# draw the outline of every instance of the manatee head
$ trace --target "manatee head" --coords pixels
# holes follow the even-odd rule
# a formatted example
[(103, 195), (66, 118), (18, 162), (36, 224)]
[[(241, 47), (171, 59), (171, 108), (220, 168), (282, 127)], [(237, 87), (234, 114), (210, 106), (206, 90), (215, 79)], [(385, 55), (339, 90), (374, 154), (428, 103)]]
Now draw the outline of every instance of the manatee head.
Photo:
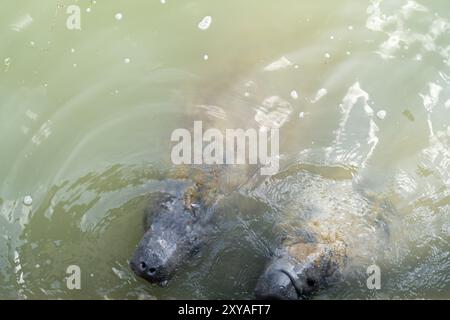
[(130, 265), (135, 274), (143, 278), (152, 283), (163, 285), (172, 277), (177, 268), (181, 267), (184, 262), (197, 251), (203, 242), (206, 231), (204, 216), (200, 209), (195, 209), (192, 207), (187, 208), (185, 200), (182, 196), (178, 197), (164, 193), (158, 193), (151, 196), (150, 205), (146, 210), (146, 230), (130, 262)]
[(302, 299), (309, 297), (316, 292), (325, 287), (331, 282), (339, 278), (345, 258), (341, 245), (332, 244), (304, 243), (296, 243), (294, 244), (286, 244), (279, 248), (272, 259), (268, 264), (259, 279), (256, 286), (255, 295), (257, 299), (279, 299), (283, 300)]

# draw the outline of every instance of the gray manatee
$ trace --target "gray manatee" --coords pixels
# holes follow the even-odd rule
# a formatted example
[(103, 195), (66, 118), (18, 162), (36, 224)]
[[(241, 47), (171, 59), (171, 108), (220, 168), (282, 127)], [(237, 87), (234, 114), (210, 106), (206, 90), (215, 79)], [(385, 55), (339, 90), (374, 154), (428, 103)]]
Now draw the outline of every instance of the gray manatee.
[[(217, 214), (217, 207), (221, 200), (241, 187), (258, 178), (260, 165), (243, 165), (219, 164), (217, 165), (178, 165), (166, 176), (167, 188), (151, 196), (148, 207), (145, 211), (145, 232), (130, 262), (131, 269), (139, 276), (153, 283), (165, 285), (179, 268), (209, 240), (217, 229), (215, 221), (219, 218)], [(194, 121), (202, 120), (204, 129), (213, 128), (223, 133), (230, 128), (240, 129), (257, 128), (257, 123), (247, 123), (248, 115), (244, 116), (238, 113), (226, 115), (222, 108), (193, 103), (183, 117), (187, 127), (192, 125)], [(253, 113), (250, 107), (247, 111)]]
[(247, 182), (251, 175), (249, 166), (227, 166), (218, 168), (203, 168), (197, 167), (193, 168), (183, 167), (178, 168), (169, 176), (167, 189), (151, 195), (148, 206), (145, 212), (145, 232), (130, 262), (131, 269), (139, 276), (153, 283), (165, 285), (179, 268), (203, 246), (212, 236), (216, 230), (217, 220), (216, 208), (219, 201), (242, 184)]
[(268, 263), (256, 285), (255, 294), (257, 299), (298, 299), (309, 298), (315, 293), (343, 279), (356, 270), (364, 270), (384, 255), (388, 246), (389, 233), (385, 220), (386, 213), (392, 210), (386, 201), (378, 200), (355, 188), (350, 177), (332, 178), (304, 166), (298, 165), (272, 178), (270, 185), (265, 185), (258, 192), (264, 194), (279, 194), (286, 190), (285, 186), (289, 185), (286, 207), (282, 209), (285, 213), (279, 220), (274, 231), (281, 235), (281, 239), (272, 259)]

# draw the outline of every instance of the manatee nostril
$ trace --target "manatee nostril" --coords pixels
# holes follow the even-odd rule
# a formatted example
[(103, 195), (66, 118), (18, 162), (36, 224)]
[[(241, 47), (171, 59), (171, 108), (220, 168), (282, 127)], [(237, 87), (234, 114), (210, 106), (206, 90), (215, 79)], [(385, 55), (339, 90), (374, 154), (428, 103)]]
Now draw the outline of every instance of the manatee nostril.
[(149, 268), (148, 273), (151, 275), (155, 274), (156, 270), (156, 268)]
[(145, 271), (147, 267), (147, 266), (145, 262), (141, 262), (139, 265), (142, 271)]
[(307, 282), (307, 285), (311, 287), (315, 286), (316, 282), (314, 279), (308, 278), (306, 282)]

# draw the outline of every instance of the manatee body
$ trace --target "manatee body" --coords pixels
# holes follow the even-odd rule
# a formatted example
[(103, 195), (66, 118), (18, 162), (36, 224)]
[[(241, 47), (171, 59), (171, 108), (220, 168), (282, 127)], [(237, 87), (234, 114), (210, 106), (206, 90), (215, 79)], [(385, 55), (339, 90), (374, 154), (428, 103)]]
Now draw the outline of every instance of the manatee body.
[[(175, 270), (179, 268), (211, 238), (216, 229), (213, 222), (216, 218), (217, 204), (223, 198), (259, 176), (259, 165), (245, 165), (217, 164), (219, 165), (178, 165), (166, 176), (166, 180), (171, 182), (166, 189), (152, 195), (145, 213), (145, 232), (130, 262), (131, 269), (139, 276), (153, 283), (164, 285), (174, 275)], [(179, 125), (183, 128), (189, 128), (193, 126), (194, 121), (202, 121), (203, 131), (212, 128), (224, 133), (228, 129), (240, 129), (259, 128), (257, 122), (249, 122), (248, 119), (253, 112), (251, 108), (246, 109), (246, 114), (238, 113), (227, 114), (221, 108), (203, 104), (203, 101), (193, 101), (187, 108), (183, 118), (185, 125)]]
[(261, 299), (297, 299), (310, 298), (315, 293), (341, 280), (355, 270), (364, 270), (382, 256), (387, 246), (388, 232), (383, 215), (388, 211), (386, 203), (370, 198), (362, 192), (355, 189), (351, 179), (333, 179), (307, 170), (296, 168), (287, 174), (283, 173), (272, 179), (274, 182), (258, 191), (264, 194), (279, 194), (289, 187), (284, 214), (280, 218), (274, 231), (279, 234), (281, 239), (272, 259), (268, 263), (258, 281), (255, 290), (255, 297)]
[(219, 201), (248, 180), (251, 175), (250, 168), (246, 166), (226, 166), (218, 168), (197, 168), (179, 167), (167, 177), (168, 189), (150, 195), (148, 206), (145, 211), (145, 232), (130, 262), (131, 269), (139, 276), (150, 282), (164, 286), (177, 270), (208, 241), (216, 230), (215, 226), (216, 216), (216, 208)]

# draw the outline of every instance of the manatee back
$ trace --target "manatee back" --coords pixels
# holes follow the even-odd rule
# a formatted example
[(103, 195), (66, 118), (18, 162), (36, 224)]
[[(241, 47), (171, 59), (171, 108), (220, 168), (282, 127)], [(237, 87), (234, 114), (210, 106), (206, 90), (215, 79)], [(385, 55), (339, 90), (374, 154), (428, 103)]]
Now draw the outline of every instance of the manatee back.
[(345, 176), (331, 178), (322, 174), (302, 169), (282, 173), (272, 177), (258, 187), (253, 193), (274, 208), (275, 232), (282, 235), (284, 239), (290, 242), (311, 242), (328, 244), (343, 243), (346, 248), (346, 253), (353, 263), (364, 264), (377, 259), (384, 252), (388, 242), (388, 232), (383, 219), (385, 207), (381, 205), (382, 201), (367, 197), (364, 193), (356, 188), (349, 177)]

